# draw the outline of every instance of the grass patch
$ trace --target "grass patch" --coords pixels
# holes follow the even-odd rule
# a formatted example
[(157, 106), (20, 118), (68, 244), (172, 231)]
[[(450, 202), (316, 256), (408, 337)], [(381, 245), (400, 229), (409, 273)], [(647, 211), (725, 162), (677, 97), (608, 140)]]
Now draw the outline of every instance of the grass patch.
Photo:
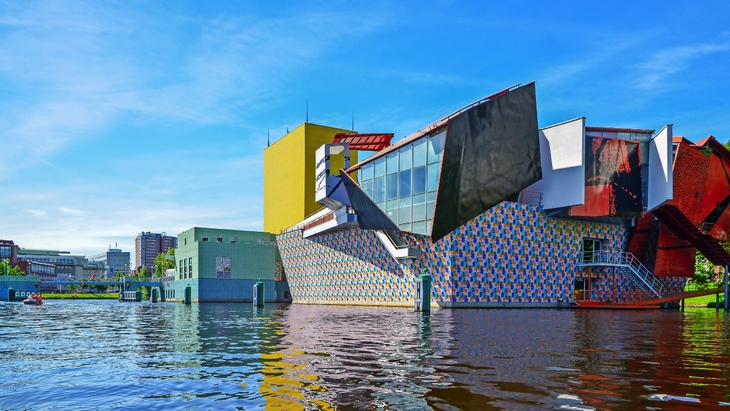
[(72, 294), (46, 293), (42, 294), (43, 299), (119, 299), (119, 293), (108, 293), (88, 294), (84, 294), (80, 293)]
[[(709, 307), (714, 308), (716, 300), (716, 295), (714, 294), (709, 295), (685, 299), (685, 306), (692, 307)], [(705, 289), (718, 288), (723, 286), (723, 284), (718, 284), (712, 283), (710, 284), (698, 286), (694, 284), (689, 284), (686, 288), (685, 286), (685, 291), (691, 291)], [(719, 296), (719, 300), (720, 306), (724, 306), (724, 294), (720, 292)]]

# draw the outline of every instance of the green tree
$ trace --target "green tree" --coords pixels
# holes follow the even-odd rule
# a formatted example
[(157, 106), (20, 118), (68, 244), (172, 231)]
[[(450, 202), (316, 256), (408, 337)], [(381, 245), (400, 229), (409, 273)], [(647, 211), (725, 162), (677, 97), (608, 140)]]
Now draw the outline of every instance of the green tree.
[(723, 145), (730, 150), (730, 140), (729, 140)]
[[(697, 252), (695, 262), (695, 271), (694, 276), (691, 280), (691, 282), (702, 288), (702, 287), (713, 286), (722, 282), (722, 277), (717, 275), (714, 270), (715, 266), (703, 255), (699, 252)], [(721, 246), (730, 253), (730, 242), (720, 242)], [(730, 143), (729, 141), (726, 145)]]
[(145, 277), (149, 276), (149, 274), (146, 268), (147, 267), (142, 267), (139, 271), (137, 276), (140, 277)]
[(8, 259), (4, 259), (6, 260), (0, 261), (0, 275), (5, 275), (7, 269), (7, 275), (14, 276), (24, 276), (28, 275), (16, 266), (11, 265)]
[(154, 261), (155, 265), (155, 272), (154, 277), (161, 278), (159, 277), (164, 277), (165, 271), (168, 269), (175, 268), (175, 248), (171, 248), (165, 253), (161, 253), (157, 255)]

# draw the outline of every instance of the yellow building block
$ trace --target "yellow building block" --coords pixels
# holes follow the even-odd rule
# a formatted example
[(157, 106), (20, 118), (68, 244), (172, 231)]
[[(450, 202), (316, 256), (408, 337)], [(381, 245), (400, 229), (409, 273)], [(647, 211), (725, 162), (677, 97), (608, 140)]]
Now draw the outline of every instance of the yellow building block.
[[(323, 207), (314, 201), (315, 191), (315, 151), (325, 143), (331, 143), (336, 133), (355, 133), (352, 131), (309, 123), (304, 123), (268, 147), (264, 151), (264, 231), (275, 234), (297, 224)], [(338, 174), (338, 170), (343, 166), (341, 158), (334, 158), (331, 164), (331, 174)], [(350, 165), (358, 163), (358, 151), (350, 151)]]

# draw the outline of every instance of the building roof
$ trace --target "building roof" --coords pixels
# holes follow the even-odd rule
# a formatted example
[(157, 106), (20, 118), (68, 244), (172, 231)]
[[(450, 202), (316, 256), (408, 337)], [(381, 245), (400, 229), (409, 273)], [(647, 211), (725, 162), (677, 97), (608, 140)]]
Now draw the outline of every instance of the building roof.
[(652, 129), (642, 129), (622, 128), (606, 127), (602, 127), (586, 126), (585, 129), (586, 132), (605, 132), (628, 133), (652, 134), (656, 131)]
[(407, 136), (403, 139), (394, 144), (389, 146), (346, 170), (349, 173), (358, 170), (363, 165), (373, 161), (378, 158), (382, 157), (412, 142), (435, 132), (446, 126), (450, 119), (473, 107), (505, 94), (518, 87), (522, 84), (517, 84), (493, 94), (475, 101), (436, 121)]

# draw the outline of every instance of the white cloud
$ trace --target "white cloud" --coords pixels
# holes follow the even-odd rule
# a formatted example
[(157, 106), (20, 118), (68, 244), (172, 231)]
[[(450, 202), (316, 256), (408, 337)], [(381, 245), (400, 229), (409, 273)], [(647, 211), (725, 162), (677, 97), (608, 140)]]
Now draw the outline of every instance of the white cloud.
[(22, 210), (24, 211), (27, 213), (28, 213), (37, 217), (45, 217), (46, 213), (46, 211), (44, 210), (36, 210), (28, 209), (26, 210)]
[(693, 61), (706, 55), (730, 50), (730, 44), (701, 44), (697, 45), (685, 46), (668, 48), (654, 53), (648, 61), (639, 65), (641, 72), (635, 84), (636, 88), (647, 90), (655, 89), (663, 86), (663, 82), (674, 74), (685, 70), (690, 66)]

